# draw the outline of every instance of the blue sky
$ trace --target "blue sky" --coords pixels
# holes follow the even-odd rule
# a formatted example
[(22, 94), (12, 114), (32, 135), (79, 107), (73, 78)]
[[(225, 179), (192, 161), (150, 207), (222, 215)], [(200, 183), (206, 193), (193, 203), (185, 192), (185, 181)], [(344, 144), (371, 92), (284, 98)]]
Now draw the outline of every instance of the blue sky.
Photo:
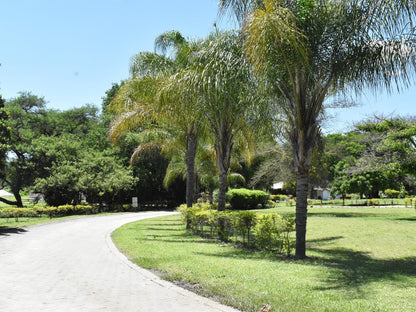
[[(113, 83), (128, 78), (129, 58), (140, 51), (153, 50), (154, 39), (164, 31), (177, 29), (187, 38), (204, 37), (213, 30), (213, 23), (217, 21), (217, 0), (178, 0), (172, 1), (154, 0), (150, 1), (134, 0), (16, 0), (3, 2), (0, 6), (0, 93), (7, 99), (15, 97), (19, 91), (29, 91), (38, 96), (43, 96), (48, 103), (49, 108), (64, 110), (89, 103), (101, 107), (101, 98)], [(325, 123), (325, 129), (330, 132), (348, 129), (352, 124), (375, 114), (408, 116), (416, 114), (416, 86), (400, 95), (389, 96), (382, 93), (375, 98), (371, 95), (362, 97), (359, 101), (362, 105), (357, 108), (329, 111), (334, 117)], [(219, 21), (220, 28), (229, 27), (228, 21)]]

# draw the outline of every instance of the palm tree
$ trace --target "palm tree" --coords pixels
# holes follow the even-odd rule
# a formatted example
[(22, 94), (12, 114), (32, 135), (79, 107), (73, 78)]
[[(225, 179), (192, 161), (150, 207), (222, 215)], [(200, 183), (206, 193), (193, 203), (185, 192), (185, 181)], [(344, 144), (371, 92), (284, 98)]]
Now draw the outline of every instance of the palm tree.
[(159, 90), (157, 102), (160, 104), (158, 114), (167, 121), (168, 124), (174, 125), (176, 130), (183, 134), (186, 142), (185, 147), (186, 175), (186, 191), (187, 207), (191, 207), (194, 201), (195, 183), (195, 160), (199, 138), (204, 135), (203, 126), (203, 121), (201, 112), (198, 108), (198, 102), (197, 95), (190, 85), (186, 78), (187, 69), (184, 69), (166, 79)]
[[(256, 83), (252, 78), (250, 67), (243, 56), (241, 43), (237, 35), (233, 33), (222, 33), (216, 32), (203, 43), (203, 47), (198, 54), (199, 66), (193, 72), (189, 72), (188, 79), (198, 95), (200, 109), (207, 121), (209, 127), (215, 138), (215, 146), (217, 165), (219, 176), (218, 210), (225, 210), (227, 186), (227, 178), (230, 166), (232, 149), (237, 135), (245, 135), (246, 138), (250, 138), (249, 123), (247, 118), (248, 114), (254, 112), (253, 106), (261, 102), (258, 98)], [(248, 139), (250, 146), (247, 150), (252, 150), (252, 140)]]
[(319, 137), (320, 120), (325, 108), (325, 100), (334, 95), (342, 96), (351, 91), (360, 93), (369, 88), (373, 90), (384, 88), (391, 90), (395, 86), (399, 89), (408, 86), (414, 73), (415, 65), (415, 36), (413, 24), (415, 13), (415, 5), (413, 1), (399, 0), (394, 1), (352, 0), (335, 1), (325, 0), (271, 0), (255, 1), (221, 0), (220, 5), (220, 12), (241, 8), (241, 3), (248, 3), (245, 14), (240, 14), (243, 34), (246, 44), (246, 52), (257, 73), (266, 78), (270, 95), (276, 104), (283, 110), (287, 120), (287, 134), (293, 150), (294, 164), (297, 176), (296, 198), (296, 258), (306, 258), (307, 193), (309, 172), (313, 150)]
[[(132, 58), (130, 69), (132, 78), (121, 87), (111, 106), (119, 113), (117, 118), (112, 125), (111, 136), (115, 140), (123, 131), (139, 126), (143, 127), (145, 121), (151, 120), (150, 125), (155, 126), (173, 128), (183, 134), (186, 140), (186, 162), (187, 168), (186, 189), (187, 207), (192, 206), (194, 200), (195, 176), (194, 170), (198, 136), (200, 135), (201, 119), (194, 93), (181, 78), (181, 73), (189, 66), (190, 54), (197, 47), (197, 43), (186, 41), (178, 31), (169, 31), (156, 38), (155, 43), (156, 50), (160, 50), (163, 54), (144, 52), (138, 54)], [(172, 52), (172, 56), (165, 56), (168, 51)], [(140, 148), (135, 151), (140, 152)]]

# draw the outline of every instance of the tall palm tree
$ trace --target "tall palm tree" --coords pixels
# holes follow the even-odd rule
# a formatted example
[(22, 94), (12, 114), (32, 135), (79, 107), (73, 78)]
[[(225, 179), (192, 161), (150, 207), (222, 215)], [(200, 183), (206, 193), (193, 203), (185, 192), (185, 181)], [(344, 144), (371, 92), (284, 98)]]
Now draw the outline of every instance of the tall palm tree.
[[(408, 86), (412, 79), (415, 71), (415, 32), (413, 23), (415, 16), (415, 2), (408, 0), (336, 0), (270, 0), (254, 1), (244, 7), (248, 10), (243, 14), (239, 14), (246, 43), (246, 52), (257, 73), (266, 78), (271, 97), (284, 112), (287, 120), (287, 134), (293, 150), (294, 163), (297, 176), (296, 231), (296, 258), (306, 258), (307, 193), (309, 172), (313, 150), (319, 137), (320, 120), (325, 108), (325, 100), (334, 95), (344, 95), (351, 91), (359, 93), (369, 88), (375, 90), (383, 87), (390, 91), (394, 87), (400, 88)], [(220, 11), (224, 12), (230, 9), (240, 9), (245, 0), (221, 0)]]
[[(196, 49), (198, 43), (186, 41), (178, 31), (169, 31), (156, 38), (155, 43), (156, 50), (160, 50), (163, 54), (159, 54), (155, 52), (141, 52), (132, 58), (130, 69), (132, 78), (121, 87), (111, 106), (119, 113), (112, 127), (111, 135), (114, 139), (127, 128), (143, 126), (143, 122), (151, 120), (152, 125), (171, 127), (183, 134), (186, 140), (186, 160), (187, 168), (186, 189), (187, 207), (193, 206), (194, 197), (195, 175), (194, 171), (197, 142), (200, 131), (201, 120), (199, 111), (196, 106), (197, 102), (194, 93), (181, 78), (181, 73), (189, 66), (191, 52)], [(173, 53), (169, 56), (165, 55), (168, 51)]]
[(183, 69), (165, 80), (159, 91), (157, 101), (159, 104), (158, 114), (168, 122), (168, 124), (172, 124), (179, 132), (183, 134), (186, 141), (185, 148), (185, 157), (187, 177), (186, 178), (186, 190), (187, 206), (191, 207), (194, 201), (195, 183), (195, 160), (199, 138), (204, 135), (203, 126), (203, 121), (201, 112), (198, 106), (198, 100), (197, 95), (194, 89), (190, 87), (189, 81), (187, 81), (186, 76), (187, 69)]
[[(232, 149), (237, 135), (244, 135), (249, 139), (249, 123), (247, 117), (249, 113), (253, 113), (254, 105), (261, 102), (256, 91), (256, 83), (252, 78), (249, 65), (243, 56), (241, 43), (236, 33), (222, 33), (216, 32), (203, 43), (204, 48), (199, 51), (198, 56), (199, 65), (193, 72), (189, 72), (189, 79), (198, 96), (200, 109), (206, 119), (215, 139), (215, 147), (219, 180), (218, 210), (225, 210), (227, 186), (227, 178), (230, 166)], [(245, 142), (252, 142), (250, 139)]]

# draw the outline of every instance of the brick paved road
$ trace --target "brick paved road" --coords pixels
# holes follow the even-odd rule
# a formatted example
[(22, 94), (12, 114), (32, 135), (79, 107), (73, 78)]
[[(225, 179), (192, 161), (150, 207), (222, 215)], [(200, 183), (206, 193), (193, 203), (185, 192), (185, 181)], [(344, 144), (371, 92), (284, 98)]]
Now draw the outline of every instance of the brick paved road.
[(126, 223), (145, 218), (169, 214), (165, 212), (153, 212), (151, 213), (135, 213), (78, 218), (28, 228), (26, 232), (12, 233), (0, 236), (0, 311), (9, 312), (41, 311), (46, 312), (93, 312), (97, 311), (144, 312), (208, 312), (221, 311), (226, 312), (237, 311), (196, 295), (161, 279), (147, 271), (138, 267), (127, 260), (116, 248), (111, 240), (110, 235), (113, 230)]

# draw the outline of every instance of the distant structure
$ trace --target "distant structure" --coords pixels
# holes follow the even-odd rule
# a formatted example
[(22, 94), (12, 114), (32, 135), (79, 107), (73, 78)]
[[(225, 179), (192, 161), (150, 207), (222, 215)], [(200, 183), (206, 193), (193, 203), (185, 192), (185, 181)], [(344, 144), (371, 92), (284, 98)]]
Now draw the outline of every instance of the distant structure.
[(330, 198), (331, 194), (331, 190), (327, 188), (323, 188), (317, 187), (312, 190), (310, 198), (313, 199), (327, 200)]

